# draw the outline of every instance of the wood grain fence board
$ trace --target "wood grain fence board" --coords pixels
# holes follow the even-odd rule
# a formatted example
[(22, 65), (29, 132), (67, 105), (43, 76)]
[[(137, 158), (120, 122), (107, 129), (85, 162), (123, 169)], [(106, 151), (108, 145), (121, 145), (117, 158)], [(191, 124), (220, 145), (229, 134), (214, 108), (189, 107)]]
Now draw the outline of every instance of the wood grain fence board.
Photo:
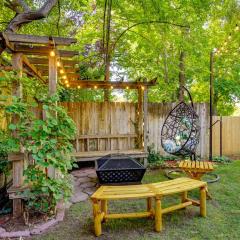
[[(77, 126), (77, 131), (78, 135), (87, 135), (94, 134), (92, 135), (115, 134), (134, 134), (136, 133), (137, 105), (136, 103), (114, 102), (80, 102), (78, 103), (61, 103), (67, 110), (69, 114), (73, 119)], [(155, 150), (164, 155), (166, 154), (161, 147), (161, 130), (164, 122), (169, 112), (177, 103), (148, 103), (148, 141), (147, 145), (154, 144)], [(136, 139), (130, 137), (130, 141), (127, 137), (117, 139), (111, 138), (109, 141), (108, 139), (90, 140), (89, 144), (90, 150), (117, 150), (118, 148), (121, 150), (128, 148), (136, 149)], [(208, 152), (208, 109), (207, 104), (200, 104), (196, 104), (196, 110), (200, 117), (201, 132), (200, 143), (197, 151), (202, 157), (207, 156)], [(79, 148), (82, 152), (86, 147), (86, 142), (84, 145), (83, 140), (79, 140)], [(110, 149), (108, 149), (108, 140)], [(130, 146), (128, 146), (129, 140), (130, 142)]]

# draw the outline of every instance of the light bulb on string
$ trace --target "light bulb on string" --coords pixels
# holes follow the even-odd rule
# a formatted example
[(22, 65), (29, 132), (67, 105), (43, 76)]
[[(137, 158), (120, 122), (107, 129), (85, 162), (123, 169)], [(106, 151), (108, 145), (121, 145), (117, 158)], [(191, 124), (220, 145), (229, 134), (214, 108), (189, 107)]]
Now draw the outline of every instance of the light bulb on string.
[(60, 69), (60, 73), (63, 74), (64, 72), (64, 70), (62, 69)]
[(112, 89), (113, 89), (113, 86), (109, 87)]
[(60, 61), (57, 61), (57, 67), (60, 67), (61, 65)]
[(56, 55), (54, 50), (51, 50), (50, 52), (50, 56), (52, 57), (56, 57), (54, 56)]
[(80, 89), (81, 87), (82, 86), (78, 85), (77, 88)]
[(97, 86), (95, 84), (94, 89), (97, 89)]
[(64, 74), (63, 79), (67, 79), (67, 76), (65, 75)]
[(238, 31), (239, 29), (239, 27), (236, 23), (235, 31)]
[(66, 79), (65, 84), (68, 84), (70, 82), (67, 80)]
[(127, 85), (126, 89), (128, 90), (129, 88)]
[(70, 85), (68, 84), (66, 86), (68, 89)]

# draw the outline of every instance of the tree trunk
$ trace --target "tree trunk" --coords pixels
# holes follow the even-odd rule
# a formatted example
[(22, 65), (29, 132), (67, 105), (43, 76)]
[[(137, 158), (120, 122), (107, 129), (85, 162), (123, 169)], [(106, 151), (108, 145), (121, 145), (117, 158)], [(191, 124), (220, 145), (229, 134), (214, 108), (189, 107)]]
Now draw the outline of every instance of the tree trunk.
[(185, 55), (183, 51), (181, 51), (180, 56), (179, 62), (180, 60), (179, 67), (179, 101), (183, 101), (184, 99), (184, 90), (183, 88), (185, 84), (185, 73), (184, 75), (185, 70), (184, 59)]

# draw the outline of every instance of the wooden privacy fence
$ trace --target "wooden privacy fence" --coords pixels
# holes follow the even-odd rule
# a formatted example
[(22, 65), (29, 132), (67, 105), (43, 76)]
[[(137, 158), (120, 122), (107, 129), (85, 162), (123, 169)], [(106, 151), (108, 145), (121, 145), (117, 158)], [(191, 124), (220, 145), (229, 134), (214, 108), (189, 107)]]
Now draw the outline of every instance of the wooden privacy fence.
[[(223, 116), (222, 119), (222, 155), (229, 156), (236, 155), (240, 155), (240, 117), (227, 116)], [(216, 122), (213, 127), (213, 156), (219, 156), (220, 154), (221, 129), (220, 128), (220, 117), (216, 116), (213, 117), (213, 122)]]
[[(77, 125), (77, 134), (79, 138), (79, 152), (86, 148), (86, 143), (84, 143), (84, 138), (88, 138), (87, 146), (89, 151), (101, 151), (105, 149), (108, 144), (111, 150), (120, 149), (126, 149), (126, 145), (131, 145), (130, 148), (135, 148), (137, 132), (137, 104), (125, 102), (103, 102), (99, 103), (95, 102), (77, 102), (69, 103), (71, 102), (61, 103), (66, 109)], [(148, 110), (147, 133), (147, 145), (154, 144), (155, 150), (159, 151), (161, 154), (165, 154), (164, 150), (161, 147), (161, 130), (163, 123), (169, 112), (176, 104), (174, 103), (148, 103)], [(202, 157), (206, 157), (208, 154), (208, 117), (209, 119), (207, 103), (199, 103), (194, 106), (200, 118), (201, 131), (200, 142), (197, 152)], [(100, 138), (91, 138), (92, 135), (96, 135)]]

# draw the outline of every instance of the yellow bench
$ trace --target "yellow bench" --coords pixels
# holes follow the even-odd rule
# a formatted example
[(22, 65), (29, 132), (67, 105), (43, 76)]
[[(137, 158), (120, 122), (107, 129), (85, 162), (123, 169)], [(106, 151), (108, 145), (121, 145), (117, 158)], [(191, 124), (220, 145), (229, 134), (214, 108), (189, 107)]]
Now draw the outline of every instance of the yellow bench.
[[(107, 219), (126, 218), (132, 218), (155, 217), (155, 230), (159, 233), (162, 229), (162, 215), (166, 213), (192, 205), (199, 206), (200, 208), (200, 215), (204, 217), (206, 216), (206, 190), (207, 184), (201, 181), (188, 178), (178, 178), (178, 179), (156, 183), (148, 184), (137, 185), (117, 186), (101, 186), (91, 197), (93, 205), (94, 225), (95, 235), (98, 236), (102, 234), (102, 230), (101, 223)], [(145, 212), (131, 213), (116, 213), (112, 214), (108, 213), (107, 204), (109, 200), (125, 200), (128, 199), (147, 199), (147, 209)], [(161, 203), (162, 198), (168, 195), (175, 194), (180, 192), (181, 196), (181, 203), (167, 208), (162, 208)], [(189, 198), (188, 199), (187, 192), (198, 188), (200, 189), (200, 202)], [(152, 203), (152, 199), (155, 199), (155, 209), (153, 208)]]

